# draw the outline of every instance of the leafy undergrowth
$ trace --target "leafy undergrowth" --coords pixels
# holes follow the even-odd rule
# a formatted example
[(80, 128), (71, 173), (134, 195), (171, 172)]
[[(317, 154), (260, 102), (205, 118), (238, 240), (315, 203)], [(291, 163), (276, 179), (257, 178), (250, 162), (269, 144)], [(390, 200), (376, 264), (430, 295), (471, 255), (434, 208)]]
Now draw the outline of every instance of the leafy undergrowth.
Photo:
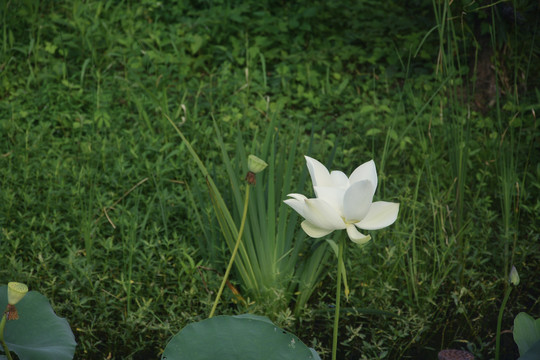
[[(406, 6), (393, 2), (261, 1), (234, 5), (223, 1), (203, 2), (20, 1), (3, 3), (0, 77), (0, 282), (21, 281), (47, 296), (56, 312), (68, 320), (78, 340), (76, 359), (157, 359), (170, 337), (187, 324), (207, 317), (228, 258), (203, 180), (186, 148), (161, 114), (172, 113), (225, 194), (229, 186), (214, 135), (213, 121), (217, 122), (232, 155), (237, 137), (262, 139), (272, 118), (278, 118), (280, 136), (301, 155), (309, 150), (316, 158), (333, 160), (333, 167), (348, 172), (372, 157), (376, 162), (380, 181), (376, 197), (402, 204), (397, 223), (373, 235), (374, 241), (362, 249), (349, 245), (346, 258), (351, 295), (343, 305), (340, 358), (434, 358), (441, 347), (468, 348), (480, 359), (493, 358), (496, 318), (506, 284), (505, 274), (514, 263), (523, 281), (510, 298), (502, 328), (510, 331), (514, 316), (523, 310), (538, 318), (540, 171), (538, 160), (540, 138), (535, 111), (540, 103), (539, 80), (538, 7), (516, 3), (514, 20), (509, 21), (500, 5), (481, 8), (457, 2), (446, 7), (415, 1)], [(335, 262), (330, 256), (327, 270), (306, 308), (296, 317), (285, 303), (280, 309), (260, 300), (245, 306), (229, 291), (219, 312), (231, 314), (251, 312), (267, 316), (328, 358), (332, 327)], [(214, 241), (203, 236), (193, 212), (189, 190), (201, 194), (198, 206), (211, 221), (203, 225)], [(516, 359), (516, 349), (508, 332), (503, 335), (503, 358)], [(480, 56), (480, 42), (493, 53), (486, 60)], [(238, 277), (232, 275), (232, 283), (248, 301)], [(297, 126), (302, 130), (299, 143), (289, 143)], [(299, 155), (295, 177), (299, 177), (305, 164)]]

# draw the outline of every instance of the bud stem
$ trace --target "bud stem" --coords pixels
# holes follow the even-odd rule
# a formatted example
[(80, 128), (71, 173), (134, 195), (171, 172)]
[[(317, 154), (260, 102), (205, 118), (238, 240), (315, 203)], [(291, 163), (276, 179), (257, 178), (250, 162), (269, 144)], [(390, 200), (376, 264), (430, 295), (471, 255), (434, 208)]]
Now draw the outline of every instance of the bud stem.
[(500, 339), (503, 313), (510, 294), (512, 290), (513, 286), (507, 286), (507, 287), (501, 307), (499, 312), (497, 324), (496, 339), (495, 360), (499, 360), (500, 356)]
[(247, 215), (248, 204), (249, 204), (250, 185), (248, 184), (246, 187), (245, 201), (244, 206), (240, 229), (238, 233), (237, 241), (232, 254), (227, 268), (219, 290), (210, 313), (209, 318), (213, 317), (221, 296), (226, 283), (237, 253), (240, 245), (244, 228)]
[(2, 319), (0, 323), (0, 341), (2, 345), (3, 349), (8, 360), (13, 360), (12, 358), (8, 347), (4, 340), (4, 330), (6, 323), (7, 317), (5, 312), (2, 317)]

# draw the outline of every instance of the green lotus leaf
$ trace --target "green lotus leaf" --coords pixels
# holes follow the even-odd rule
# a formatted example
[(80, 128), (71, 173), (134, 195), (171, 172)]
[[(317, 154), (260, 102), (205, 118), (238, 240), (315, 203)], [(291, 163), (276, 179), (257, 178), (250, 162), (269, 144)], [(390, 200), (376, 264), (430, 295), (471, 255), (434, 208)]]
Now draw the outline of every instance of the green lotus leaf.
[(536, 360), (540, 359), (540, 340), (530, 346), (528, 349), (518, 360)]
[[(30, 291), (26, 295), (16, 306), (20, 319), (7, 321), (4, 332), (4, 337), (7, 345), (11, 352), (14, 352), (22, 360), (69, 360), (73, 358), (76, 345), (75, 339), (70, 327), (66, 320), (57, 316), (54, 312), (47, 298), (41, 294), (35, 291)], [(0, 287), (0, 309), (6, 309), (7, 303), (7, 286), (4, 285)], [(6, 358), (5, 355), (0, 355), (0, 360)]]
[(531, 316), (526, 313), (522, 312), (515, 317), (514, 322), (514, 329), (513, 334), (514, 340), (518, 346), (520, 354), (522, 356), (536, 343), (540, 340), (540, 319), (535, 319)]
[(277, 327), (268, 318), (249, 314), (237, 316), (219, 316), (188, 325), (172, 338), (166, 347), (162, 356), (162, 360), (211, 360), (215, 359), (228, 360), (235, 360), (239, 359), (248, 360), (321, 360), (315, 351), (309, 348), (294, 335)]

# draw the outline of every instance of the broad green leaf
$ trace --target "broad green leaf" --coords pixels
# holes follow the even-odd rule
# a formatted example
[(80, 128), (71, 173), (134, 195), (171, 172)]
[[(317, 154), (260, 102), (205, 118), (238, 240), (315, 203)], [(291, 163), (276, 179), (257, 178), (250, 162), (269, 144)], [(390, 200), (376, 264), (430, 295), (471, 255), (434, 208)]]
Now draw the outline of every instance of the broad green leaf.
[[(65, 319), (56, 316), (46, 297), (39, 293), (31, 290), (16, 306), (20, 319), (7, 321), (4, 333), (5, 340), (10, 350), (15, 353), (22, 360), (65, 360), (72, 359), (74, 355), (76, 344), (74, 336), (69, 325)], [(0, 287), (0, 308), (4, 310), (7, 306), (7, 286), (4, 285)]]
[(277, 327), (264, 317), (248, 314), (237, 316), (219, 316), (188, 325), (172, 338), (163, 352), (162, 360), (207, 360), (211, 359), (232, 360), (283, 360), (320, 359), (314, 350), (310, 349), (294, 335)]
[(309, 349), (312, 354), (314, 360), (321, 360), (321, 359), (318, 354), (313, 348), (309, 348)]
[(539, 340), (533, 344), (528, 350), (527, 352), (518, 358), (518, 360), (536, 360), (540, 359), (540, 340)]
[(536, 343), (540, 340), (540, 319), (535, 319), (531, 316), (523, 312), (518, 314), (514, 320), (514, 330), (513, 332), (514, 340), (518, 346), (520, 354), (522, 356)]

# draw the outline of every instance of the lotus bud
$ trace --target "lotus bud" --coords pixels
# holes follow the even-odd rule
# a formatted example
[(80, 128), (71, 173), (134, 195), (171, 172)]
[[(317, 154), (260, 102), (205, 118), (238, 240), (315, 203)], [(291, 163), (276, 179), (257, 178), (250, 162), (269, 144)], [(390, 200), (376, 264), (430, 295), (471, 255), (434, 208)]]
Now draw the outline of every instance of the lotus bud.
[(8, 303), (11, 305), (15, 305), (26, 295), (28, 291), (28, 288), (26, 284), (15, 282), (9, 282), (8, 285)]
[(15, 282), (9, 282), (8, 285), (7, 298), (8, 296), (7, 315), (7, 320), (16, 320), (19, 318), (17, 310), (15, 306), (28, 292), (28, 288), (26, 284)]
[(256, 181), (255, 174), (256, 174), (262, 171), (267, 167), (267, 163), (261, 159), (254, 155), (249, 155), (248, 158), (248, 171), (249, 169), (246, 179), (250, 185), (255, 185)]
[(254, 155), (249, 155), (248, 158), (248, 170), (253, 173), (256, 174), (264, 170), (268, 165), (266, 162)]
[(520, 278), (516, 268), (515, 267), (513, 265), (509, 275), (509, 280), (512, 285), (517, 286), (520, 282)]

